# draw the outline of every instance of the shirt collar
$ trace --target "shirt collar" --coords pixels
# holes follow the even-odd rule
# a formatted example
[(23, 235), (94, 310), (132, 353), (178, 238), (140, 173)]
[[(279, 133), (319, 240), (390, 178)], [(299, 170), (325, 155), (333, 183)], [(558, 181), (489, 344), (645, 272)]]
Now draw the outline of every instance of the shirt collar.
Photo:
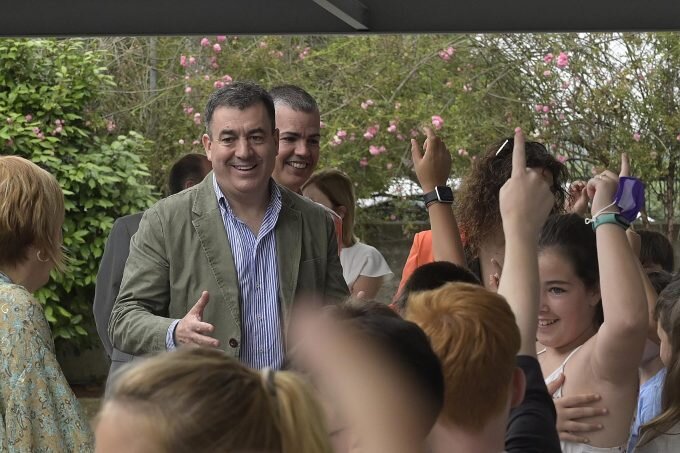
[[(281, 197), (282, 199), (281, 191), (278, 185), (270, 178), (268, 183), (270, 191), (270, 198), (266, 210), (268, 211), (273, 208), (278, 212), (281, 206)], [(212, 176), (213, 182), (213, 186), (219, 206), (223, 208), (229, 216), (234, 216), (233, 212), (230, 207), (228, 200), (222, 191), (217, 182), (214, 172)]]

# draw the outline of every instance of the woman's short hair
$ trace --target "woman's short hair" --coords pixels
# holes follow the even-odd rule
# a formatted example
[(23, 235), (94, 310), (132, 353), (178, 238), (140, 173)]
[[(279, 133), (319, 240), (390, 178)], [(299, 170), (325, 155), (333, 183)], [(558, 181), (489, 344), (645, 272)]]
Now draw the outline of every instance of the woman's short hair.
[(406, 310), (406, 319), (416, 323), (425, 331), (435, 352), (441, 361), (445, 384), (444, 405), (441, 416), (445, 422), (467, 430), (478, 431), (494, 416), (499, 414), (507, 402), (516, 365), (516, 356), (520, 347), (520, 333), (513, 313), (509, 305), (503, 297), (478, 285), (466, 283), (449, 283), (439, 289), (412, 294)]
[(340, 206), (344, 206), (346, 210), (342, 222), (342, 239), (344, 247), (350, 247), (358, 241), (354, 235), (355, 205), (356, 201), (354, 188), (351, 180), (347, 174), (341, 171), (334, 169), (329, 169), (316, 172), (302, 185), (302, 191), (306, 187), (312, 185), (319, 189), (333, 204), (333, 210)]
[(0, 245), (0, 266), (17, 266), (28, 258), (28, 248), (33, 245), (41, 253), (41, 258), (52, 261), (59, 270), (63, 270), (64, 260), (60, 232), (64, 218), (64, 198), (63, 193), (56, 179), (49, 173), (30, 161), (18, 156), (0, 156)]
[(181, 348), (176, 351), (161, 354), (133, 366), (122, 374), (115, 383), (105, 404), (121, 405), (139, 415), (147, 416), (156, 434), (160, 451), (179, 453), (200, 452), (207, 453), (233, 451), (275, 451), (285, 453), (331, 453), (330, 443), (324, 423), (324, 415), (308, 384), (292, 372), (267, 370), (261, 371), (250, 369), (220, 350), (205, 348)]

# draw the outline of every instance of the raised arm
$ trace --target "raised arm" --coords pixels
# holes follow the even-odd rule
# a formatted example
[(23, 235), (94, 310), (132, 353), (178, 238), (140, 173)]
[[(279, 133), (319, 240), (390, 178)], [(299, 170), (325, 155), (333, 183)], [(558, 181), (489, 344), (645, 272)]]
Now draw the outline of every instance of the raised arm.
[(498, 293), (504, 296), (513, 310), (521, 335), (521, 345), (518, 355), (536, 356), (536, 336), (539, 304), (540, 300), (537, 249), (539, 232), (546, 220), (554, 203), (554, 197), (547, 183), (537, 170), (527, 168), (523, 132), (518, 128), (515, 132), (511, 178), (501, 188), (499, 200), (506, 245), (505, 253), (504, 268), (499, 284)]
[[(638, 367), (644, 347), (648, 324), (647, 302), (641, 277), (638, 268), (638, 261), (629, 245), (624, 227), (613, 223), (605, 223), (597, 226), (596, 235), (600, 277), (600, 286), (604, 318), (604, 322), (596, 336), (593, 356), (591, 364), (596, 375), (611, 382), (618, 382), (622, 379), (627, 379)], [(606, 171), (588, 181), (587, 191), (592, 202), (592, 211), (596, 217), (600, 213), (618, 213), (619, 209), (613, 202), (617, 190), (619, 177), (611, 171)], [(623, 155), (621, 175), (626, 177), (629, 173), (627, 158)]]
[[(445, 145), (434, 133), (431, 129), (425, 128), (427, 138), (423, 146), (424, 154), (416, 140), (411, 140), (412, 150), (412, 157), (415, 171), (423, 192), (428, 193), (434, 191), (437, 186), (446, 186), (451, 170), (451, 156)], [(428, 209), (432, 233), (432, 244), (435, 261), (448, 261), (467, 268), (466, 261), (458, 227), (451, 205), (449, 204), (435, 202), (430, 205)]]

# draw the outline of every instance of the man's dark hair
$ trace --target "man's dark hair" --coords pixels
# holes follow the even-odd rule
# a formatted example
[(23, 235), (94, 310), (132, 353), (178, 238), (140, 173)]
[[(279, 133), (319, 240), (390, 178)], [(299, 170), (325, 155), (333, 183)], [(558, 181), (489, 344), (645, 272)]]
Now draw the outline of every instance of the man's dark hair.
[(399, 297), (395, 303), (396, 308), (399, 313), (403, 314), (406, 308), (409, 295), (415, 292), (431, 290), (437, 289), (447, 283), (468, 283), (481, 285), (479, 279), (470, 271), (464, 267), (445, 261), (438, 261), (418, 266), (406, 282)]
[(203, 180), (206, 175), (210, 170), (210, 162), (204, 154), (192, 153), (184, 156), (174, 163), (169, 173), (168, 184), (170, 195), (178, 193), (185, 189), (186, 181), (193, 180), (195, 184)]
[(209, 98), (206, 106), (204, 122), (208, 136), (211, 136), (211, 123), (213, 116), (215, 110), (220, 107), (235, 108), (242, 110), (260, 103), (264, 105), (271, 122), (272, 130), (275, 130), (275, 114), (274, 103), (269, 93), (256, 83), (245, 81), (230, 84), (213, 92)]
[(270, 93), (275, 105), (283, 104), (296, 111), (300, 111), (308, 113), (314, 113), (319, 111), (318, 105), (313, 97), (306, 90), (294, 85), (281, 85), (271, 89)]
[(659, 232), (648, 230), (641, 230), (636, 232), (640, 235), (641, 242), (640, 259), (643, 267), (648, 267), (659, 266), (664, 270), (672, 273), (674, 270), (674, 252), (672, 244), (665, 235)]
[(443, 405), (444, 395), (444, 381), (440, 362), (431, 347), (428, 337), (418, 325), (402, 318), (388, 306), (375, 302), (352, 301), (327, 308), (333, 318), (346, 323), (387, 357), (403, 370), (404, 376), (408, 376), (417, 388), (431, 419), (424, 421), (428, 432), (434, 425)]

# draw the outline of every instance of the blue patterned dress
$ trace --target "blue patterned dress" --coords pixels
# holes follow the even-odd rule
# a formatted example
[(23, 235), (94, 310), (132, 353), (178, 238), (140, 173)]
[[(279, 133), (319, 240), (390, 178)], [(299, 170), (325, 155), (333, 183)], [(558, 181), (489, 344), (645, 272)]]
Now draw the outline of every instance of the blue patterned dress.
[(57, 361), (50, 330), (41, 305), (23, 286), (12, 284), (4, 274), (0, 273), (0, 451), (9, 453), (20, 452), (93, 452), (93, 438), (90, 426), (81, 409), (80, 405), (68, 384)]

